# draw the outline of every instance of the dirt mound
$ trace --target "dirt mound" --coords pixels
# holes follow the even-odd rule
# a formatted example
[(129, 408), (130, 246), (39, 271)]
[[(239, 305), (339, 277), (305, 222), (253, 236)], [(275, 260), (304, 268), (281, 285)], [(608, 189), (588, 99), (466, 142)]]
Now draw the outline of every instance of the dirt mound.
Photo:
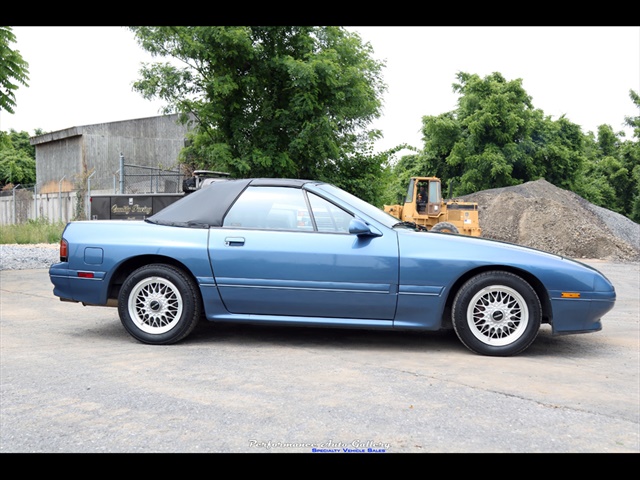
[(479, 219), (483, 237), (519, 244), (574, 258), (589, 258), (616, 261), (640, 261), (640, 225), (619, 214), (594, 205), (572, 192), (556, 187), (543, 179), (516, 186), (492, 189), (460, 197), (464, 200), (477, 202), (479, 206)]

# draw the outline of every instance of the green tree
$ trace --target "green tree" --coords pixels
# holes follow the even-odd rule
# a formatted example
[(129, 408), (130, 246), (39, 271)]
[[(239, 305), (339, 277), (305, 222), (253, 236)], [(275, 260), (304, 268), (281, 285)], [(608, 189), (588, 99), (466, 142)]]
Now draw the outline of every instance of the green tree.
[[(416, 176), (435, 176), (440, 178), (446, 186), (450, 180), (459, 179), (465, 171), (460, 163), (448, 162), (448, 158), (458, 142), (462, 141), (466, 133), (455, 112), (449, 112), (436, 116), (423, 116), (423, 129), (424, 151), (422, 156), (415, 157), (418, 163), (414, 169)], [(405, 162), (411, 159), (406, 157)]]
[(4, 26), (0, 26), (0, 110), (4, 110), (12, 114), (16, 105), (15, 100), (15, 90), (21, 85), (28, 86), (28, 64), (22, 57), (19, 51), (11, 49), (10, 45), (16, 41), (15, 35), (13, 33), (11, 27)]
[(453, 90), (460, 95), (457, 109), (440, 115), (423, 117), (423, 138), (425, 147), (422, 153), (414, 158), (424, 175), (441, 177), (446, 192), (451, 187), (452, 195), (461, 195), (484, 189), (508, 186), (539, 178), (544, 172), (544, 167), (536, 162), (534, 154), (537, 148), (534, 132), (546, 122), (541, 111), (534, 109), (530, 97), (523, 88), (521, 79), (507, 81), (498, 71), (484, 78), (459, 71)]
[(633, 197), (631, 206), (631, 210), (628, 216), (631, 219), (640, 224), (640, 157), (638, 162), (631, 172), (632, 174), (633, 182), (635, 186), (635, 190), (633, 194)]
[(537, 176), (523, 177), (523, 181), (527, 181), (542, 177), (549, 182), (563, 189), (574, 190), (576, 182), (582, 173), (586, 160), (584, 150), (585, 137), (580, 127), (562, 116), (556, 122), (548, 118), (539, 119), (531, 135), (531, 139), (527, 154), (527, 161), (531, 163), (531, 172), (535, 172)]
[(8, 149), (13, 147), (9, 134), (3, 131), (0, 131), (0, 151), (3, 150)]
[[(587, 160), (581, 175), (574, 191), (586, 199), (595, 204), (627, 216), (636, 222), (640, 222), (640, 115), (633, 117), (625, 117), (625, 123), (633, 129), (633, 136), (636, 140), (626, 140), (624, 132), (615, 132), (610, 125), (600, 125), (597, 130), (597, 139), (591, 132), (585, 138), (585, 153)], [(630, 98), (640, 112), (640, 96), (630, 89)]]
[(350, 185), (349, 176), (368, 182), (382, 173), (382, 159), (372, 156), (368, 147), (381, 133), (365, 129), (380, 114), (381, 96), (386, 88), (381, 78), (383, 63), (372, 59), (370, 43), (363, 44), (359, 36), (340, 27), (238, 26), (208, 27), (131, 27), (140, 45), (153, 55), (173, 59), (172, 62), (145, 64), (141, 71), (142, 78), (133, 85), (146, 99), (159, 98), (167, 102), (165, 113), (180, 112), (183, 120), (195, 119), (195, 133), (183, 154), (183, 161), (199, 167), (227, 171), (237, 178), (250, 176), (319, 178)]
[(506, 81), (502, 75), (496, 72), (482, 79), (478, 76), (460, 72), (457, 76), (459, 83), (453, 85), (454, 91), (461, 94), (456, 115), (463, 131), (462, 138), (455, 143), (446, 162), (458, 170), (460, 184), (458, 188), (461, 193), (468, 193), (484, 189), (514, 185), (540, 175), (530, 160), (527, 150), (528, 141), (533, 127), (534, 111), (530, 98), (522, 87), (522, 80)]
[(0, 185), (10, 184), (17, 185), (15, 184), (30, 185), (35, 183), (35, 173), (36, 171), (35, 160), (23, 151), (11, 149), (0, 150)]
[(406, 196), (409, 179), (414, 176), (425, 176), (429, 170), (423, 168), (425, 157), (413, 147), (405, 145), (399, 148), (402, 149), (414, 150), (415, 153), (403, 155), (394, 165), (385, 167), (385, 187), (383, 192), (382, 205), (399, 204), (403, 203)]
[(619, 146), (617, 137), (609, 125), (600, 125), (598, 129), (598, 138), (591, 134), (586, 137), (585, 150), (588, 158), (581, 176), (573, 189), (576, 193), (592, 203), (620, 213), (624, 213), (623, 201), (618, 190), (629, 176), (622, 162), (617, 158)]
[(481, 190), (514, 185), (543, 177), (558, 186), (570, 189), (581, 172), (585, 159), (583, 148), (584, 137), (579, 126), (562, 117), (556, 122), (545, 116), (541, 110), (535, 109), (520, 80), (508, 81), (499, 73), (494, 73), (482, 79), (478, 76), (460, 72), (457, 76), (458, 82), (453, 84), (454, 91), (460, 94), (457, 110), (436, 116), (424, 116), (422, 129), (424, 148), (419, 154), (410, 156), (395, 167), (396, 173), (403, 169), (414, 175), (438, 176), (443, 181), (443, 192), (450, 192), (453, 197)]
[(634, 117), (625, 117), (625, 123), (629, 126), (633, 128), (633, 135), (636, 141), (625, 141), (621, 147), (621, 156), (627, 168), (630, 172), (631, 184), (629, 191), (630, 198), (627, 207), (627, 215), (636, 222), (640, 223), (640, 96), (637, 92), (630, 90), (629, 94), (632, 101), (638, 110), (638, 115)]
[[(16, 150), (26, 153), (27, 155), (35, 160), (35, 146), (31, 145), (30, 140), (30, 136), (28, 132), (24, 131), (18, 132), (12, 129), (8, 132), (8, 138), (12, 147)], [(43, 133), (41, 129), (36, 129), (35, 135), (39, 135)]]
[(631, 99), (634, 104), (639, 110), (639, 115), (633, 117), (631, 116), (625, 117), (625, 124), (634, 129), (633, 131), (633, 135), (636, 139), (640, 140), (640, 95), (636, 92), (630, 89), (629, 95)]
[(29, 143), (29, 136), (27, 132), (18, 132), (12, 129), (9, 133), (0, 131), (0, 186), (11, 184), (13, 185), (18, 184), (27, 185), (34, 184), (36, 180), (35, 148)]

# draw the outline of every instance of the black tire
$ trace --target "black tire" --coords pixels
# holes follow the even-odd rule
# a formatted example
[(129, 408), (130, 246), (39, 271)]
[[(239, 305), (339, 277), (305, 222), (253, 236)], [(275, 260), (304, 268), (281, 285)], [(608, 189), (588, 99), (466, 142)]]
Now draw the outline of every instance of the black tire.
[(459, 231), (457, 227), (451, 223), (447, 222), (440, 222), (438, 223), (432, 227), (431, 231), (434, 232), (450, 233), (455, 234), (459, 234)]
[(452, 319), (455, 332), (462, 343), (473, 352), (484, 355), (495, 356), (510, 356), (518, 354), (527, 349), (536, 338), (540, 328), (542, 313), (540, 301), (535, 291), (530, 284), (517, 275), (507, 272), (491, 271), (477, 275), (466, 282), (457, 293), (453, 302)]
[(125, 281), (119, 293), (118, 310), (122, 324), (129, 334), (139, 341), (147, 344), (162, 345), (173, 344), (187, 337), (193, 330), (201, 317), (202, 305), (198, 288), (194, 281), (181, 270), (172, 266), (160, 264), (150, 264), (133, 271)]

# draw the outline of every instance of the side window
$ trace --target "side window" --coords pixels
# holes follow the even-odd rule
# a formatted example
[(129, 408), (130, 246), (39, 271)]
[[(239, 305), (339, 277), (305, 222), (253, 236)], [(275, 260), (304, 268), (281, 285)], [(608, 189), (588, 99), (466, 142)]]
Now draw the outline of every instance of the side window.
[(312, 219), (302, 190), (297, 188), (277, 187), (249, 187), (238, 198), (225, 217), (222, 227), (277, 230), (314, 231), (314, 222), (317, 232), (348, 233), (349, 224), (353, 216), (340, 208), (316, 195), (307, 193), (313, 215)]
[(405, 199), (405, 203), (410, 203), (413, 201), (414, 183), (413, 179), (414, 178), (410, 179), (409, 184), (407, 190), (407, 195)]
[(349, 224), (353, 216), (335, 205), (311, 193), (307, 193), (318, 232), (348, 233), (349, 229)]
[(309, 220), (309, 214), (302, 191), (297, 188), (275, 187), (249, 187), (238, 198), (225, 217), (222, 227), (243, 228), (253, 228), (279, 230), (305, 230), (312, 231), (313, 228)]

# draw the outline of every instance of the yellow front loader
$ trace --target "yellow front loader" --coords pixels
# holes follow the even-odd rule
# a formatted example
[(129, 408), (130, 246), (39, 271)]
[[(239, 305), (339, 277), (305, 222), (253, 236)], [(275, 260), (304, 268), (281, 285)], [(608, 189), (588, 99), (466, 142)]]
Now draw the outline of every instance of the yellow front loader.
[(424, 227), (431, 231), (438, 231), (480, 237), (482, 232), (479, 223), (477, 202), (463, 202), (456, 200), (443, 200), (441, 192), (441, 180), (436, 177), (412, 177), (408, 187), (404, 205), (384, 205), (384, 211), (403, 221), (411, 222)]

